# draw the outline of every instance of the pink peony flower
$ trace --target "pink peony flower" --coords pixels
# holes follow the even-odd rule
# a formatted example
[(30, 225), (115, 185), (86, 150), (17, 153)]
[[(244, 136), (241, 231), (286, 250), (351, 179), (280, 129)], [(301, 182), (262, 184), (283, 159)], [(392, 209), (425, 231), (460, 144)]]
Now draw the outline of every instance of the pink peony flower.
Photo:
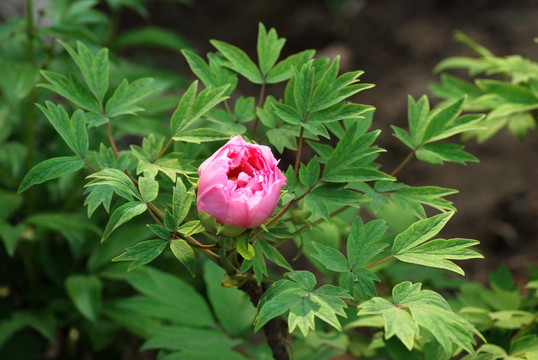
[(270, 217), (278, 202), (281, 188), (285, 185), (286, 178), (277, 166), (278, 162), (273, 155), (269, 147), (245, 142), (241, 136), (235, 136), (200, 165), (198, 171), (199, 177), (197, 197), (197, 205), (198, 211), (202, 211), (214, 217), (220, 225), (238, 226), (244, 228), (253, 228), (257, 227)]

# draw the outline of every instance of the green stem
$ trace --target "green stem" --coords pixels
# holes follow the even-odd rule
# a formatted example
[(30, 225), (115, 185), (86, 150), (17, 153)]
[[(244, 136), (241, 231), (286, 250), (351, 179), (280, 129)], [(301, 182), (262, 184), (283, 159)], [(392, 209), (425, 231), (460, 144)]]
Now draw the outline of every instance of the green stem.
[(28, 52), (31, 64), (35, 62), (35, 57), (34, 38), (35, 34), (34, 19), (34, 0), (27, 0), (27, 19), (26, 28), (28, 40)]

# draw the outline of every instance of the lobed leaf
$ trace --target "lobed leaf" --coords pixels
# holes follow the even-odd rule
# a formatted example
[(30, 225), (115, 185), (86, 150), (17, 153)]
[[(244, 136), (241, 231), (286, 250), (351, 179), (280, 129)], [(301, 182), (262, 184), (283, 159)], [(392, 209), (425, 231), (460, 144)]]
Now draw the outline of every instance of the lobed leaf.
[(211, 44), (229, 61), (224, 65), (256, 84), (262, 84), (263, 82), (262, 75), (259, 69), (243, 50), (237, 47), (218, 40), (210, 40)]
[(273, 67), (279, 57), (286, 40), (278, 37), (276, 30), (272, 28), (267, 33), (265, 26), (261, 23), (259, 23), (259, 27), (257, 45), (257, 51), (259, 67), (262, 76), (265, 77)]
[(409, 250), (427, 241), (440, 232), (449, 219), (453, 216), (454, 211), (442, 213), (426, 219), (420, 220), (414, 223), (406, 230), (395, 237), (391, 252), (395, 255), (405, 254)]
[(86, 83), (97, 100), (102, 104), (108, 88), (109, 65), (108, 58), (108, 49), (104, 48), (98, 51), (95, 57), (83, 42), (77, 41), (77, 51), (67, 44), (59, 40), (58, 40), (68, 52), (78, 67)]
[(120, 115), (131, 114), (135, 114), (140, 111), (145, 110), (135, 104), (141, 100), (159, 90), (159, 89), (153, 86), (152, 87), (153, 79), (149, 78), (141, 78), (129, 83), (125, 78), (117, 87), (111, 97), (107, 100), (105, 108), (105, 113), (108, 118), (112, 118)]

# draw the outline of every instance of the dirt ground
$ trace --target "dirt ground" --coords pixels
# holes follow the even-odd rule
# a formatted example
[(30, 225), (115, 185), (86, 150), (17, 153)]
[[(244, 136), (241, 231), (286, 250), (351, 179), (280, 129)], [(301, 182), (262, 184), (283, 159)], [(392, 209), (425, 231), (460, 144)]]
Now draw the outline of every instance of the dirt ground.
[[(354, 100), (377, 107), (373, 126), (382, 129), (380, 145), (389, 150), (379, 158), (385, 171), (391, 171), (407, 154), (407, 150), (391, 136), (390, 124), (406, 126), (407, 94), (417, 97), (429, 93), (428, 84), (438, 79), (431, 69), (441, 60), (449, 56), (471, 55), (470, 51), (453, 39), (454, 30), (461, 30), (498, 55), (519, 54), (537, 61), (538, 45), (532, 41), (538, 34), (538, 2), (534, 0), (405, 0), (318, 0), (314, 1), (264, 0), (241, 1), (221, 0), (194, 0), (187, 7), (173, 2), (156, 2), (147, 21), (179, 31), (200, 54), (214, 50), (207, 40), (215, 38), (237, 45), (254, 55), (258, 21), (277, 29), (279, 35), (286, 38), (285, 55), (311, 47), (323, 55), (341, 55), (342, 70), (364, 70), (363, 81), (377, 84), (375, 88), (359, 94)], [(538, 264), (538, 131), (532, 131), (522, 143), (504, 131), (484, 144), (466, 143), (467, 149), (481, 160), (480, 164), (435, 166), (414, 161), (400, 173), (400, 180), (408, 184), (440, 186), (459, 189), (460, 193), (452, 197), (458, 212), (446, 229), (443, 236), (474, 238), (481, 241), (480, 249), (487, 259), (465, 262), (468, 276), (485, 281), (488, 271), (504, 264), (518, 273), (523, 273), (525, 263)], [(179, 60), (177, 67), (185, 69), (185, 61)]]

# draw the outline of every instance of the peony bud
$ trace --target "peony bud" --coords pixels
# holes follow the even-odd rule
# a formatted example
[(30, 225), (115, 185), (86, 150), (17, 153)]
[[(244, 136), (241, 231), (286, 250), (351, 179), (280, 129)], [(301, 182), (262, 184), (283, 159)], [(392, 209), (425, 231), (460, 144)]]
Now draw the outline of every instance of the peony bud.
[(286, 179), (277, 166), (278, 162), (274, 157), (269, 147), (245, 142), (241, 136), (234, 136), (227, 143), (201, 164), (198, 170), (199, 177), (197, 197), (197, 208), (199, 212), (204, 212), (214, 217), (220, 225), (228, 225), (246, 228), (254, 228), (259, 226), (271, 216), (278, 202), (281, 188), (285, 185)]

